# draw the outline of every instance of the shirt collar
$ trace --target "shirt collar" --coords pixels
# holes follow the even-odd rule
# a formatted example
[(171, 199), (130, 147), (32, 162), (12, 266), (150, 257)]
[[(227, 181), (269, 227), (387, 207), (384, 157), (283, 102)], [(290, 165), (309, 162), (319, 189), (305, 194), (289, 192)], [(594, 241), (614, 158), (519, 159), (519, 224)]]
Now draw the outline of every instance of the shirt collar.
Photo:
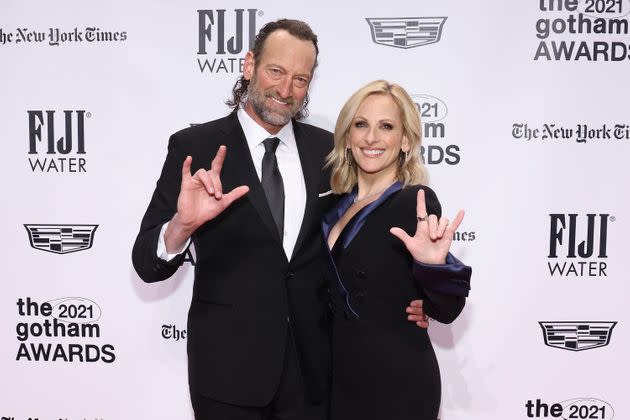
[(277, 134), (273, 135), (269, 133), (255, 121), (252, 118), (241, 106), (237, 112), (237, 116), (242, 128), (249, 146), (252, 150), (262, 144), (265, 139), (272, 137), (276, 137), (280, 139), (281, 144), (285, 145), (289, 150), (297, 152), (297, 147), (293, 125), (291, 121), (284, 126), (282, 128)]

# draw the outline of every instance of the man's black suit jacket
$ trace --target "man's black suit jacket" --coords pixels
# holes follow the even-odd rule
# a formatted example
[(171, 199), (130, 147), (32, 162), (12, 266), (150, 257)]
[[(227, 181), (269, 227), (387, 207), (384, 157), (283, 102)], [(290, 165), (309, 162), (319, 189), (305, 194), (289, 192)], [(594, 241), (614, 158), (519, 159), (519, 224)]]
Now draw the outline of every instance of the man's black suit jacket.
[(192, 300), (188, 316), (188, 344), (189, 382), (192, 390), (222, 402), (250, 406), (264, 406), (271, 401), (281, 376), (289, 326), (295, 339), (300, 366), (308, 397), (315, 402), (327, 397), (329, 385), (329, 319), (327, 303), (327, 285), (322, 274), (324, 244), (319, 227), (322, 214), (333, 204), (334, 196), (319, 197), (320, 193), (329, 191), (329, 175), (322, 170), (325, 157), (332, 147), (332, 134), (324, 130), (294, 121), (294, 130), (306, 186), (306, 206), (301, 228), (292, 257), (287, 259), (252, 160), (243, 132), (235, 112), (226, 117), (186, 129), (171, 136), (166, 160), (133, 249), (133, 264), (140, 277), (147, 282), (161, 281), (171, 276), (182, 262), (183, 254), (167, 263), (156, 256), (157, 244), (161, 226), (175, 215), (181, 180), (182, 163), (187, 155), (192, 155), (192, 174), (202, 167), (208, 169), (220, 145), (227, 145), (227, 153), (221, 176), (224, 192), (240, 185), (249, 185), (250, 191), (219, 216), (200, 227), (192, 237), (196, 252), (195, 276)]

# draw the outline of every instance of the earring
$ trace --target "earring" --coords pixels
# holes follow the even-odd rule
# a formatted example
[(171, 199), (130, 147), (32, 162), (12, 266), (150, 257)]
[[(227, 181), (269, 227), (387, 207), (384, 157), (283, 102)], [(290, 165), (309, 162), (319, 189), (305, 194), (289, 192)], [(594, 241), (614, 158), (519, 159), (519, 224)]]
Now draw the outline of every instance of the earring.
[(345, 162), (348, 166), (352, 166), (353, 164), (353, 159), (352, 154), (349, 148), (346, 148), (344, 154), (344, 158)]
[(410, 158), (409, 151), (404, 151), (401, 149), (399, 157), (399, 163), (401, 167), (408, 162)]

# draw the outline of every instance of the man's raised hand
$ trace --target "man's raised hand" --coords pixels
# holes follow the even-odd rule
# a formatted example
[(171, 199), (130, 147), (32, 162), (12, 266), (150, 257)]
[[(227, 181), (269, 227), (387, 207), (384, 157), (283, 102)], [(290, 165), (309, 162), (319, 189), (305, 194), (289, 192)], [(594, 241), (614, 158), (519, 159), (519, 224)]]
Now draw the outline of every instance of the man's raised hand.
[(191, 173), (192, 157), (187, 155), (182, 167), (182, 179), (177, 204), (177, 211), (170, 223), (165, 234), (166, 249), (170, 254), (173, 249), (176, 253), (196, 229), (208, 221), (213, 219), (219, 215), (235, 201), (243, 196), (249, 191), (249, 186), (243, 185), (235, 188), (231, 191), (224, 194), (220, 175), (227, 151), (225, 146), (221, 144), (209, 170), (201, 168), (193, 174)]

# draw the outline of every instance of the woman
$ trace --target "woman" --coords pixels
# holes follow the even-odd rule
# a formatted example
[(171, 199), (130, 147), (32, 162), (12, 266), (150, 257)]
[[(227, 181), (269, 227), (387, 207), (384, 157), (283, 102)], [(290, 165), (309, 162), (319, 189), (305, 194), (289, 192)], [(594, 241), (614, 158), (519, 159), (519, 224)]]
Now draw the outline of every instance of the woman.
[(332, 169), (331, 184), (333, 192), (343, 195), (336, 206), (322, 219), (323, 230), (330, 252), (330, 270), (333, 317), (333, 381), (331, 401), (331, 420), (361, 419), (436, 420), (440, 403), (440, 377), (436, 358), (426, 329), (418, 328), (400, 313), (412, 299), (422, 299), (424, 313), (440, 322), (451, 323), (462, 310), (468, 293), (471, 270), (448, 253), (454, 232), (464, 217), (461, 210), (451, 224), (441, 216), (441, 207), (434, 192), (421, 184), (426, 177), (420, 157), (420, 124), (418, 111), (408, 94), (399, 86), (383, 81), (375, 81), (357, 91), (342, 108), (335, 129), (335, 146), (327, 160)]

